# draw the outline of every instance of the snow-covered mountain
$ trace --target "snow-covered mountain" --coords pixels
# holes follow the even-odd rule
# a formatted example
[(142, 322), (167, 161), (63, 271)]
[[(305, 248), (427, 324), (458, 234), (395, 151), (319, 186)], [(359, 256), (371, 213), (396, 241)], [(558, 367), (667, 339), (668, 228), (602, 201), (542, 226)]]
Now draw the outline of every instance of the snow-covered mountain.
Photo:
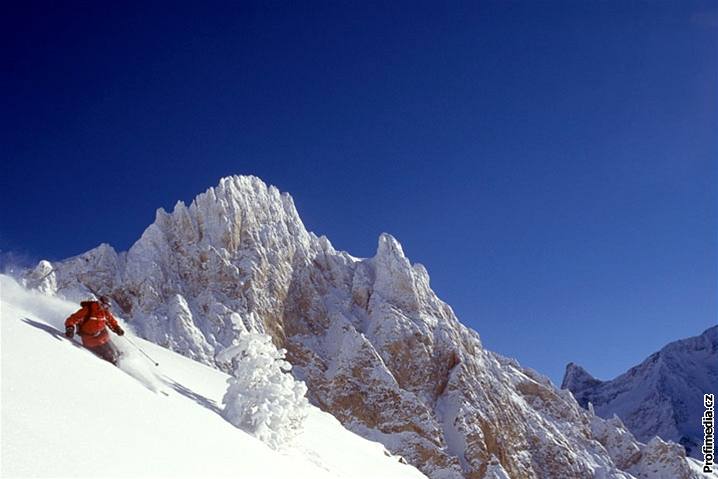
[(596, 414), (607, 419), (616, 414), (639, 440), (647, 441), (654, 436), (677, 442), (685, 446), (689, 454), (702, 460), (700, 449), (703, 443), (703, 430), (701, 422), (703, 414), (703, 394), (714, 391), (718, 382), (718, 326), (713, 326), (698, 336), (670, 343), (627, 372), (610, 381), (601, 381), (594, 378), (581, 367), (573, 363), (568, 364), (561, 388), (570, 390), (583, 407), (588, 407), (588, 402), (592, 403)]
[(696, 477), (681, 447), (657, 439), (642, 445), (617, 421), (606, 421), (581, 408), (569, 392), (556, 389), (546, 377), (483, 348), (478, 334), (460, 323), (451, 309), (432, 292), (425, 267), (409, 262), (397, 240), (387, 234), (380, 235), (375, 256), (363, 260), (334, 249), (328, 239), (306, 231), (291, 197), (253, 177), (228, 177), (196, 198), (189, 206), (178, 203), (171, 214), (159, 209), (155, 220), (128, 252), (119, 254), (106, 244), (60, 263), (42, 262), (25, 276), (26, 284), (45, 292), (79, 300), (89, 290), (111, 296), (132, 326), (144, 338), (206, 364), (223, 368), (214, 358), (244, 330), (266, 332), (287, 351), (296, 376), (307, 383), (311, 402), (338, 418), (350, 430), (383, 443), (393, 453), (400, 454), (433, 479), (465, 478), (559, 478)]
[(2, 422), (0, 476), (5, 478), (32, 477), (148, 477), (345, 478), (386, 477), (412, 479), (426, 477), (413, 467), (402, 463), (400, 458), (389, 454), (381, 444), (368, 441), (344, 429), (334, 417), (311, 407), (301, 435), (286, 449), (276, 451), (234, 426), (219, 415), (220, 401), (227, 387), (227, 375), (156, 345), (132, 338), (160, 364), (157, 369), (126, 341), (126, 337), (112, 340), (124, 353), (118, 369), (64, 337), (63, 319), (78, 308), (76, 304), (26, 291), (7, 276), (0, 275), (2, 358)]

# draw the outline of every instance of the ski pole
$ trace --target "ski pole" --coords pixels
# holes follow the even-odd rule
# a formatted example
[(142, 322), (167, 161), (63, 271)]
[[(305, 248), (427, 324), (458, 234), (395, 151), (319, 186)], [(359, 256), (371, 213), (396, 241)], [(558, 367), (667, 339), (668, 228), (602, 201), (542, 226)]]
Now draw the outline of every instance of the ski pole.
[(151, 361), (153, 362), (155, 366), (159, 366), (159, 363), (157, 362), (153, 359), (136, 344), (132, 341), (126, 336), (122, 336), (136, 348), (146, 357)]

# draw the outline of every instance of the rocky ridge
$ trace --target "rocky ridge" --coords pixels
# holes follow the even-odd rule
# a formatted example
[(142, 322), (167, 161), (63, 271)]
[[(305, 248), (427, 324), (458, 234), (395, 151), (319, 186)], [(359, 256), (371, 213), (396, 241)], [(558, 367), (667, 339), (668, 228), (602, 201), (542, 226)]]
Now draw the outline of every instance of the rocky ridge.
[(698, 336), (672, 342), (625, 373), (610, 381), (597, 380), (581, 367), (573, 363), (568, 364), (561, 387), (572, 392), (581, 406), (588, 408), (590, 403), (599, 416), (607, 418), (617, 415), (640, 441), (649, 441), (655, 436), (679, 443), (685, 447), (688, 454), (702, 461), (703, 429), (701, 423), (703, 412), (703, 394), (715, 390), (718, 379), (718, 326), (713, 326)]
[(433, 478), (560, 478), (699, 477), (681, 448), (658, 439), (642, 444), (616, 418), (607, 421), (581, 407), (569, 392), (556, 389), (546, 377), (483, 348), (478, 334), (460, 323), (451, 308), (431, 291), (427, 270), (420, 264), (410, 264), (398, 242), (389, 234), (381, 234), (375, 256), (363, 260), (334, 249), (328, 239), (306, 231), (290, 196), (252, 176), (223, 178), (217, 187), (208, 189), (188, 206), (179, 202), (171, 214), (159, 209), (154, 221), (127, 253), (118, 253), (106, 244), (68, 260), (52, 263), (44, 261), (24, 276), (27, 286), (78, 300), (90, 291), (112, 297), (121, 315), (141, 336), (185, 355), (222, 369), (215, 356), (245, 330), (269, 333), (278, 345), (286, 348), (296, 376), (308, 383), (310, 401), (331, 413), (353, 431), (382, 443)]

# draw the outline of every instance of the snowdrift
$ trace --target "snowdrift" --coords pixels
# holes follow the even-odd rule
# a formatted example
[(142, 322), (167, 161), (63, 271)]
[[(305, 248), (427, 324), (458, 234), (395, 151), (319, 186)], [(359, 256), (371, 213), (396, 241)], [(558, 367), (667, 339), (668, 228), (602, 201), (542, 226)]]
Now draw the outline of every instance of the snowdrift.
[(390, 455), (382, 445), (364, 439), (348, 431), (332, 416), (312, 407), (303, 432), (289, 448), (278, 452), (224, 420), (219, 414), (219, 405), (226, 386), (227, 375), (134, 336), (128, 327), (126, 334), (160, 364), (157, 368), (122, 338), (113, 336), (113, 341), (125, 354), (119, 368), (100, 360), (75, 342), (64, 337), (62, 324), (65, 317), (78, 308), (77, 304), (24, 289), (7, 276), (0, 275), (0, 305), (2, 376), (1, 477), (195, 477), (404, 478), (424, 477), (418, 470), (401, 462), (399, 457)]

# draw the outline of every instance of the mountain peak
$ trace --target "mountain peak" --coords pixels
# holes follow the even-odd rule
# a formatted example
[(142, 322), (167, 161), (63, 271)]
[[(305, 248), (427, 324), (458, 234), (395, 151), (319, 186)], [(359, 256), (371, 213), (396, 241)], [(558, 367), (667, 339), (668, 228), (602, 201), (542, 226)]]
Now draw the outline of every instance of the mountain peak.
[(588, 407), (588, 403), (590, 402), (590, 398), (584, 394), (584, 391), (590, 390), (603, 382), (595, 378), (582, 367), (573, 362), (567, 364), (563, 380), (561, 385), (561, 389), (566, 389), (572, 392), (579, 404), (584, 407)]
[(701, 422), (703, 393), (710, 390), (718, 381), (715, 365), (718, 360), (718, 325), (705, 330), (701, 335), (672, 342), (623, 374), (609, 381), (597, 381), (579, 366), (572, 363), (568, 364), (562, 387), (571, 391), (579, 403), (585, 408), (591, 402), (597, 415), (608, 419), (616, 413), (640, 441), (648, 441), (656, 435), (664, 439), (678, 442), (684, 446), (688, 454), (698, 458), (702, 434)]
[(398, 240), (397, 240), (390, 234), (385, 232), (380, 234), (378, 241), (377, 256), (391, 256), (399, 258), (405, 258), (404, 252), (402, 247)]
[[(389, 233), (379, 235), (376, 256), (362, 260), (333, 249), (327, 239), (307, 233), (290, 196), (252, 176), (229, 176), (196, 197), (188, 206), (179, 202), (171, 214), (162, 212), (126, 254), (105, 256), (106, 261), (53, 263), (54, 290), (63, 294), (74, 284), (107, 294), (121, 307), (121, 313), (144, 338), (216, 367), (216, 354), (232, 344), (241, 330), (270, 334), (276, 344), (285, 347), (295, 374), (307, 383), (311, 400), (368, 439), (379, 440), (436, 479), (483, 477), (490, 463), (495, 477), (591, 477), (598, 468), (606, 478), (625, 477), (610, 454), (584, 431), (589, 416), (568, 393), (558, 394), (549, 382), (515, 362), (504, 362), (482, 347), (478, 334), (461, 324), (449, 307), (432, 292), (425, 267), (411, 264), (399, 242)], [(570, 375), (575, 381), (598, 382), (575, 364)], [(687, 468), (681, 457), (669, 456), (664, 461)], [(553, 438), (556, 428), (564, 432), (560, 443)]]
[(596, 379), (581, 366), (573, 362), (569, 362), (566, 367), (564, 377), (562, 383), (561, 388), (566, 389), (570, 389), (570, 386), (577, 384), (592, 383), (600, 383), (601, 381)]
[(295, 208), (293, 199), (289, 193), (282, 193), (276, 186), (266, 183), (258, 177), (250, 175), (234, 175), (221, 178), (217, 186), (208, 188), (206, 192), (197, 196), (193, 203), (201, 202), (203, 200), (211, 199), (223, 203), (228, 203), (251, 204), (256, 207), (260, 207), (280, 204), (284, 206), (291, 206), (290, 210)]

